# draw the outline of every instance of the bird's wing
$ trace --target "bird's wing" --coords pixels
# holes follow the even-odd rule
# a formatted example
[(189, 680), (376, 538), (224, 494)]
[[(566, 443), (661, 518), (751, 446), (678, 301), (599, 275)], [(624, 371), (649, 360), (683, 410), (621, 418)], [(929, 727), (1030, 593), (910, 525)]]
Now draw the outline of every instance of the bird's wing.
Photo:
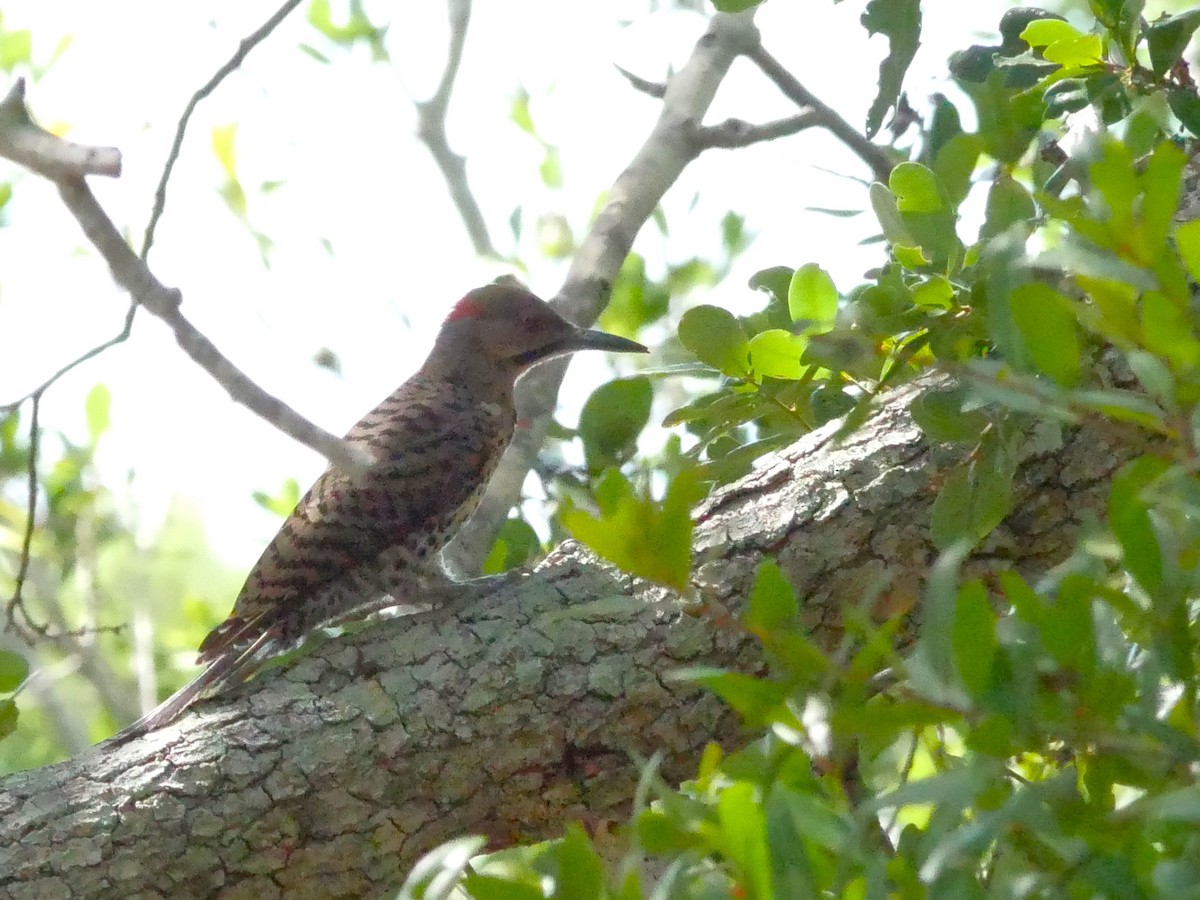
[[(411, 549), (414, 559), (429, 554), (434, 565), (442, 540), (424, 540), (454, 524), (456, 515), (486, 478), (511, 434), (511, 421), (497, 429), (495, 409), (469, 405), (452, 384), (429, 385), (416, 380), (405, 384), (350, 430), (345, 439), (369, 450), (377, 460), (366, 473), (356, 477), (333, 467), (320, 476), (282, 526), (251, 571), (228, 619), (210, 633), (200, 647), (201, 661), (214, 659), (232, 642), (240, 644), (256, 635), (245, 633), (248, 623), (269, 623), (290, 613), (304, 619), (300, 605), (319, 591), (372, 565), (383, 551), (397, 545)], [(487, 427), (472, 427), (472, 417), (488, 416)]]

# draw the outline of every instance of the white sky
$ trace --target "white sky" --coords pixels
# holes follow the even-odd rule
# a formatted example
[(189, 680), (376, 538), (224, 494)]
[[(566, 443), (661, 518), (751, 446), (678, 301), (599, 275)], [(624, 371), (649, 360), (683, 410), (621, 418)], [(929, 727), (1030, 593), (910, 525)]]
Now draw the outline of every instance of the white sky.
[[(440, 70), (445, 42), (444, 6), (405, 3), (388, 32), (393, 65), (371, 63), (366, 52), (329, 51), (333, 65), (322, 65), (298, 49), (303, 41), (326, 49), (299, 11), (197, 110), (150, 263), (163, 282), (183, 289), (185, 314), (252, 378), (326, 428), (339, 433), (417, 368), (445, 311), (463, 292), (503, 271), (475, 258), (428, 153), (414, 138), (414, 115), (404, 84), (424, 98)], [(523, 202), (529, 227), (543, 211), (563, 212), (578, 229), (649, 131), (658, 105), (628, 88), (613, 63), (655, 80), (684, 62), (706, 19), (694, 13), (645, 12), (643, 3), (478, 2), (449, 124), (452, 145), (468, 157), (470, 177), (500, 249), (509, 249), (508, 215)], [(5, 0), (4, 26), (33, 28), (36, 59), (44, 61), (63, 33), (75, 36), (70, 48), (41, 81), (29, 85), (29, 104), (41, 123), (84, 143), (119, 146), (124, 155), (124, 177), (91, 181), (108, 213), (140, 244), (152, 195), (179, 114), (188, 98), (276, 4), (227, 0), (193, 3)], [(43, 421), (82, 433), (82, 396), (99, 381), (113, 391), (113, 424), (100, 460), (111, 484), (131, 470), (143, 528), (154, 529), (172, 493), (198, 499), (216, 545), (233, 563), (250, 563), (279, 522), (252, 502), (251, 490), (273, 491), (290, 475), (306, 485), (324, 467), (321, 460), (232, 402), (174, 346), (165, 328), (143, 313), (129, 343), (78, 369), (47, 393)], [(862, 189), (822, 168), (863, 176), (866, 170), (829, 137), (815, 131), (747, 151), (707, 153), (668, 195), (669, 238), (648, 227), (637, 248), (653, 260), (706, 256), (719, 244), (717, 222), (728, 208), (743, 213), (757, 238), (724, 285), (693, 300), (744, 309), (762, 306), (745, 282), (760, 267), (818, 261), (844, 290), (879, 260), (879, 249), (856, 244), (874, 230), (868, 217), (846, 220), (804, 213), (803, 206), (865, 207)], [(0, 246), (0, 404), (24, 393), (69, 359), (115, 332), (127, 307), (49, 185), (0, 161), (0, 178), (16, 181)], [(767, 46), (813, 90), (857, 125), (874, 91), (883, 40), (867, 41), (857, 21), (863, 4), (772, 0), (758, 15)], [(926, 0), (926, 44), (906, 84), (915, 105), (947, 87), (936, 80), (950, 51), (995, 27), (1003, 2)], [(254, 240), (216, 193), (224, 177), (211, 149), (211, 129), (238, 121), (238, 169), (249, 196), (249, 220), (276, 243), (269, 270), (262, 266)], [(736, 116), (759, 122), (796, 111), (755, 69), (738, 63), (708, 120)], [(533, 95), (534, 121), (562, 153), (566, 190), (550, 195), (537, 178), (540, 149), (508, 120), (510, 100), (521, 84)], [(602, 360), (576, 367), (567, 389), (575, 401), (606, 377)], [(533, 289), (550, 296), (561, 282), (562, 267), (540, 264), (531, 275)], [(311, 364), (312, 355), (326, 345), (343, 361), (341, 379)], [(372, 20), (385, 23), (399, 4), (367, 3)], [(261, 196), (257, 184), (283, 180), (284, 187)]]

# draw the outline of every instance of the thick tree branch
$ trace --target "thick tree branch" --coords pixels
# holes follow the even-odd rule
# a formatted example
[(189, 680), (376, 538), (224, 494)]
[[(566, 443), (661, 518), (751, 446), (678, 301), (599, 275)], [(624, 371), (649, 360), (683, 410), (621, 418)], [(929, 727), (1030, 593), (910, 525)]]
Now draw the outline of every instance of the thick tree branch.
[[(481, 831), (497, 845), (558, 834), (562, 821), (622, 818), (639, 774), (629, 755), (665, 751), (667, 779), (685, 777), (708, 740), (737, 741), (734, 724), (712, 698), (670, 678), (679, 666), (753, 667), (759, 655), (750, 637), (735, 627), (720, 626), (661, 591), (621, 576), (569, 544), (555, 552), (534, 578), (454, 613), (382, 622), (328, 643), (289, 667), (266, 673), (236, 693), (204, 704), (176, 725), (119, 747), (0, 780), (0, 895), (19, 886), (33, 896), (126, 897), (149, 891), (165, 896), (390, 896), (420, 853), (450, 836)], [(705, 598), (738, 614), (760, 561), (772, 557), (798, 587), (805, 619), (825, 646), (837, 646), (842, 636), (841, 610), (874, 595), (882, 613), (916, 605), (934, 550), (927, 527), (938, 480), (963, 461), (964, 448), (930, 447), (907, 412), (913, 397), (946, 381), (932, 376), (884, 397), (878, 414), (839, 446), (831, 440), (836, 424), (812, 433), (743, 480), (717, 493), (698, 511), (696, 580)], [(1011, 567), (1034, 579), (1068, 555), (1082, 523), (1104, 508), (1108, 479), (1124, 461), (1150, 447), (1151, 437), (1094, 419), (1082, 427), (1033, 433), (1014, 485), (1015, 511), (984, 543), (966, 568)]]
[[(554, 303), (560, 314), (579, 324), (592, 324), (606, 305), (614, 282), (637, 234), (669, 188), (703, 148), (697, 137), (704, 116), (735, 58), (757, 44), (758, 37), (750, 12), (732, 15), (717, 13), (684, 66), (671, 77), (663, 97), (661, 114), (645, 143), (613, 184), (600, 211), (574, 257), (568, 275)], [(497, 532), (520, 497), (522, 486), (542, 446), (566, 364), (556, 362), (539, 367), (520, 383), (517, 401), (519, 414), (530, 426), (519, 431), (491, 482), (478, 510), (444, 554), (452, 569), (468, 573), (477, 571), (494, 541)]]
[(24, 79), (18, 78), (0, 104), (0, 156), (8, 159), (53, 181), (68, 178), (80, 178), (92, 174), (118, 178), (121, 171), (121, 158), (119, 150), (109, 147), (90, 147), (69, 142), (43, 129), (32, 121), (24, 102), (25, 94)]

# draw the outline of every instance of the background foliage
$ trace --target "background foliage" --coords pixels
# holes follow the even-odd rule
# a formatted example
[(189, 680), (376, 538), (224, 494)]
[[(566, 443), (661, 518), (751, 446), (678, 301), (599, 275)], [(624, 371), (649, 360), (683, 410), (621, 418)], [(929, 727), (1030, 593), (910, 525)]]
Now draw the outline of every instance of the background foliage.
[[(1195, 463), (1200, 432), (1200, 321), (1193, 284), (1200, 278), (1200, 223), (1176, 213), (1196, 177), (1187, 164), (1200, 127), (1200, 104), (1186, 54), (1200, 20), (1200, 8), (1146, 21), (1136, 0), (1093, 0), (1063, 16), (1027, 7), (1006, 12), (988, 43), (947, 49), (947, 90), (917, 114), (901, 90), (923, 26), (918, 0), (872, 0), (862, 24), (889, 46), (864, 131), (875, 136), (890, 121), (895, 168), (866, 195), (879, 229), (881, 264), (859, 285), (838, 285), (814, 259), (784, 260), (750, 279), (761, 308), (747, 316), (693, 302), (675, 322), (669, 300), (719, 282), (749, 240), (736, 213), (723, 219), (718, 259), (689, 258), (653, 278), (642, 257), (630, 256), (600, 326), (628, 335), (667, 333), (652, 368), (599, 387), (584, 404), (577, 428), (558, 427), (538, 473), (551, 500), (550, 540), (572, 535), (632, 572), (689, 592), (691, 508), (707, 489), (740, 477), (765, 453), (837, 419), (843, 432), (864, 421), (883, 391), (935, 369), (953, 376), (952, 386), (925, 393), (911, 411), (929, 441), (954, 446), (963, 461), (943, 479), (928, 528), (941, 554), (928, 577), (918, 630), (901, 618), (880, 623), (855, 613), (862, 598), (844, 597), (846, 637), (838, 647), (816, 645), (799, 624), (800, 599), (772, 565), (762, 567), (741, 625), (762, 639), (763, 671), (675, 673), (706, 685), (742, 716), (749, 740), (740, 750), (710, 746), (690, 783), (664, 784), (649, 760), (612, 868), (580, 826), (565, 825), (562, 840), (473, 859), (483, 842), (464, 837), (431, 854), (412, 875), (405, 896), (499, 898), (908, 896), (1186, 897), (1200, 894), (1196, 616), (1200, 489)], [(151, 597), (157, 624), (159, 653), (190, 648), (213, 612), (188, 599), (201, 577), (211, 587), (213, 564), (185, 513), (175, 523), (191, 550), (187, 566), (171, 558), (172, 531), (156, 539), (157, 556), (142, 554), (88, 467), (108, 424), (108, 393), (99, 387), (84, 409), (90, 443), (41, 448), (46, 507), (33, 534), (32, 610), (64, 609), (63, 628), (94, 624), (98, 583), (108, 605), (128, 596)], [(1067, 560), (1032, 583), (1009, 570), (963, 580), (962, 561), (1012, 510), (1012, 477), (1033, 436), (1098, 419), (1158, 436), (1159, 452), (1133, 460), (1112, 480), (1105, 519), (1090, 524)], [(31, 451), (17, 411), (0, 421), (4, 552), (14, 553), (25, 516), (7, 485), (21, 483)], [(382, 55), (378, 31), (356, 6), (345, 24), (314, 3), (309, 22), (335, 47), (367, 46)], [(545, 548), (534, 524), (512, 518), (485, 565), (492, 572), (530, 561)], [(665, 386), (686, 378), (686, 399), (664, 417), (673, 432), (652, 455), (637, 452)], [(548, 191), (561, 185), (560, 162), (519, 97), (512, 117), (544, 150), (539, 171)], [(54, 752), (39, 737), (0, 744), (6, 766), (32, 765)], [(10, 695), (26, 682), (26, 653), (0, 652), (0, 693)], [(540, 228), (542, 253), (568, 256), (575, 243), (568, 224)], [(285, 515), (299, 487), (291, 481), (259, 502)], [(0, 698), (0, 734), (13, 731), (17, 706)], [(217, 149), (232, 185), (238, 182), (228, 139)], [(132, 653), (129, 633), (112, 636), (117, 652)], [(0, 60), (21, 47), (11, 36), (0, 42)], [(66, 602), (40, 607), (34, 587)], [(102, 714), (89, 726), (98, 733), (114, 724)], [(161, 657), (168, 685), (181, 676)], [(1136, 387), (1113, 387), (1114, 369)], [(716, 3), (729, 12), (754, 3)]]

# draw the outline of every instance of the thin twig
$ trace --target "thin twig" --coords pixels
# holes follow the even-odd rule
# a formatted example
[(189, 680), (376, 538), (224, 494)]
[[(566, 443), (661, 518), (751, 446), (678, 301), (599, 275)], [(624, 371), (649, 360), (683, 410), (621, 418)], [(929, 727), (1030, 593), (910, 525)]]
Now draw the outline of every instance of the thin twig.
[(614, 66), (617, 70), (630, 84), (636, 90), (656, 99), (660, 99), (666, 94), (667, 86), (666, 82), (656, 82), (645, 79), (619, 66)]
[(702, 150), (711, 148), (734, 149), (793, 135), (809, 128), (822, 125), (820, 114), (812, 110), (767, 123), (755, 124), (733, 117), (717, 125), (697, 128), (695, 138)]
[(798, 79), (767, 51), (760, 42), (746, 54), (784, 94), (799, 106), (816, 114), (820, 119), (820, 124), (841, 141), (869, 166), (877, 179), (886, 182), (894, 164), (884, 149), (872, 143), (834, 110), (821, 101), (800, 83)]
[(19, 611), (30, 628), (41, 634), (45, 634), (44, 625), (40, 628), (34, 622), (24, 605), (23, 590), (28, 573), (31, 559), (31, 548), (35, 524), (38, 496), (37, 463), (40, 439), (39, 417), (41, 394), (36, 394), (32, 397), (31, 410), (29, 448), (27, 467), (28, 488), (27, 517), (13, 593), (6, 610), (8, 628), (16, 628), (16, 613)]
[(126, 314), (122, 328), (118, 334), (100, 344), (93, 347), (59, 369), (36, 388), (20, 398), (0, 406), (0, 413), (11, 411), (35, 396), (39, 397), (58, 380), (79, 365), (95, 357), (113, 346), (124, 341), (129, 337), (137, 306), (137, 302), (131, 302)]
[(450, 146), (446, 130), (446, 117), (453, 89), (461, 64), (471, 12), (471, 0), (447, 0), (450, 25), (450, 37), (446, 63), (436, 91), (430, 99), (415, 103), (418, 120), (417, 134), (420, 141), (426, 145), (447, 184), (453, 202), (466, 228), (474, 250), (479, 256), (498, 256), (490, 236), (482, 211), (469, 185), (464, 157), (454, 152)]
[(167, 186), (182, 147), (185, 133), (191, 117), (198, 104), (212, 93), (225, 78), (241, 66), (249, 52), (270, 35), (287, 16), (300, 4), (303, 0), (287, 0), (259, 28), (241, 40), (236, 51), (189, 100), (178, 122), (175, 135), (156, 190), (151, 215), (146, 227), (140, 256), (145, 261), (153, 244), (157, 224), (165, 209)]

